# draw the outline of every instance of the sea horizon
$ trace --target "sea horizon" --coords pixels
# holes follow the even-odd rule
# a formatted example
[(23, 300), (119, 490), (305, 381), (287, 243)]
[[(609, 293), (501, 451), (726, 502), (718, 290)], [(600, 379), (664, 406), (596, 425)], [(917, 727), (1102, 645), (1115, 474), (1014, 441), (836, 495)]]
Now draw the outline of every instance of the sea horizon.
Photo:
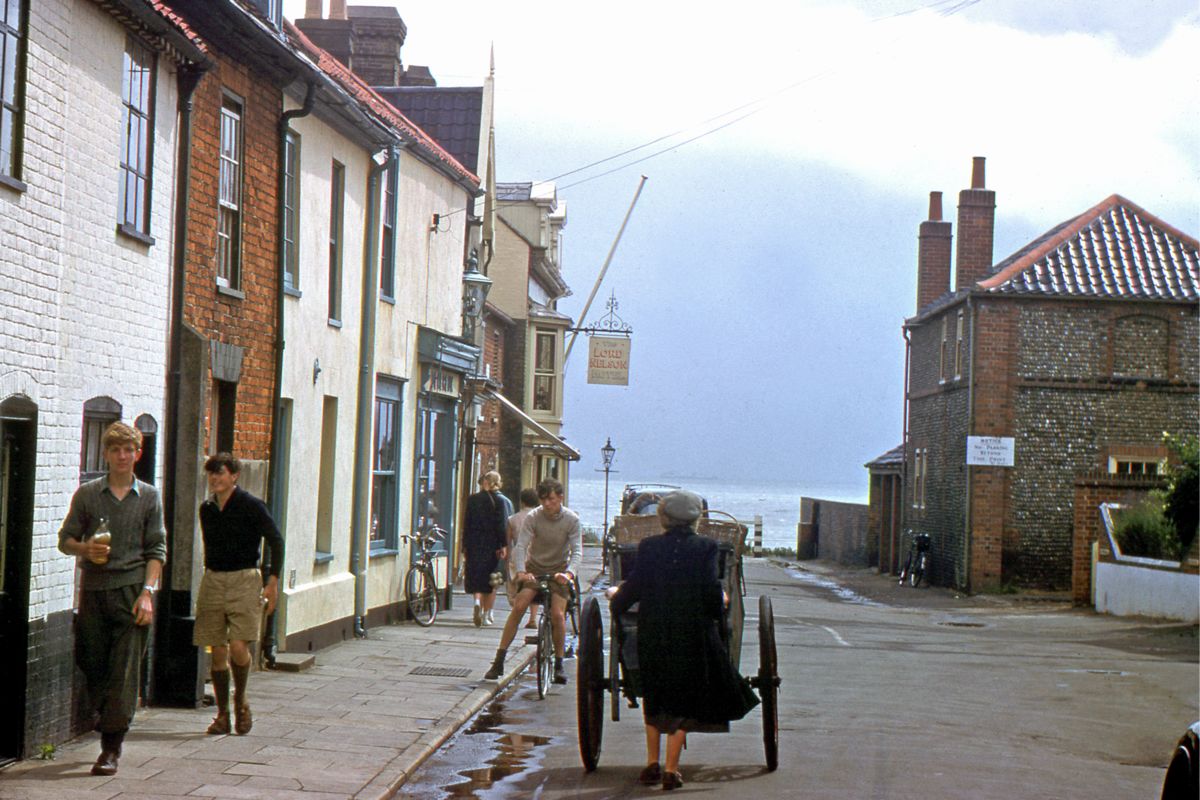
[[(828, 485), (820, 486), (801, 486), (789, 481), (751, 481), (737, 482), (712, 476), (683, 475), (678, 473), (669, 473), (636, 481), (628, 481), (610, 474), (608, 497), (608, 523), (618, 513), (622, 490), (627, 483), (672, 485), (695, 492), (706, 498), (710, 508), (731, 515), (752, 529), (755, 515), (762, 518), (764, 547), (796, 549), (801, 497), (809, 497), (832, 501), (865, 504), (867, 500), (867, 488)], [(604, 527), (604, 477), (601, 473), (595, 476), (572, 474), (569, 479), (567, 506), (579, 514), (582, 528), (598, 534)]]

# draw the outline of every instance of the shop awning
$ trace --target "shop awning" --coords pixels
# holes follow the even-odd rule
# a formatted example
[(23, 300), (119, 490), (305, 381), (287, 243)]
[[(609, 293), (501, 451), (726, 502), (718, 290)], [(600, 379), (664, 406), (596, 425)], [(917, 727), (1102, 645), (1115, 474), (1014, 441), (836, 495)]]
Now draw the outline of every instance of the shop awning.
[(522, 422), (525, 427), (533, 431), (542, 437), (554, 451), (570, 461), (577, 461), (581, 460), (581, 454), (520, 408), (507, 398), (498, 392), (487, 390), (482, 392), (482, 396), (488, 399), (495, 399), (506, 409), (516, 415)]

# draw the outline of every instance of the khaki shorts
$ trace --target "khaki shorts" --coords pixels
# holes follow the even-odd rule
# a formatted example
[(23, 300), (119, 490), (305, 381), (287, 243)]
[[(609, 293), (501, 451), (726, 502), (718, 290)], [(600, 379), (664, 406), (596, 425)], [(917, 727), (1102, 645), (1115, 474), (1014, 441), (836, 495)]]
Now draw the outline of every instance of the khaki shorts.
[[(569, 600), (572, 589), (571, 584), (562, 584), (552, 580), (549, 584), (550, 593)], [(520, 582), (518, 591), (526, 589), (532, 589), (536, 591), (540, 590), (540, 584), (535, 580), (524, 580)]]
[(257, 642), (264, 607), (261, 594), (263, 585), (261, 573), (257, 567), (238, 571), (226, 572), (206, 570), (202, 578), (198, 595), (193, 637), (193, 644), (197, 646), (225, 646), (231, 641)]

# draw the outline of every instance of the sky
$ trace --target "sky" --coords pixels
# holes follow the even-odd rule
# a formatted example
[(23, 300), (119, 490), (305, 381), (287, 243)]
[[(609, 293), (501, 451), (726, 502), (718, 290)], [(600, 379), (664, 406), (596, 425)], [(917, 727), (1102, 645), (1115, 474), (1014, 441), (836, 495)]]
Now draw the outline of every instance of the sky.
[[(407, 24), (404, 64), (429, 66), (441, 86), (480, 85), (495, 53), (497, 176), (500, 181), (555, 180), (568, 213), (562, 271), (573, 292), (558, 308), (587, 324), (600, 320), (610, 295), (633, 332), (629, 387), (586, 383), (586, 337), (580, 336), (567, 365), (563, 435), (584, 456), (571, 475), (593, 478), (602, 444), (611, 436), (619, 482), (697, 476), (739, 483), (784, 482), (811, 496), (863, 500), (867, 492), (866, 462), (902, 442), (904, 345), (900, 326), (915, 310), (917, 229), (927, 215), (929, 191), (943, 191), (945, 219), (954, 220), (958, 192), (970, 185), (972, 157), (985, 156), (987, 188), (996, 191), (995, 263), (1055, 225), (1118, 193), (1194, 237), (1200, 230), (1200, 13), (1192, 0), (883, 0), (558, 3), (460, 0), (448, 14), (444, 4), (368, 0), (350, 5), (393, 5)], [(579, 318), (643, 174), (648, 179), (586, 321)], [(284, 0), (285, 17), (303, 16), (304, 0)]]

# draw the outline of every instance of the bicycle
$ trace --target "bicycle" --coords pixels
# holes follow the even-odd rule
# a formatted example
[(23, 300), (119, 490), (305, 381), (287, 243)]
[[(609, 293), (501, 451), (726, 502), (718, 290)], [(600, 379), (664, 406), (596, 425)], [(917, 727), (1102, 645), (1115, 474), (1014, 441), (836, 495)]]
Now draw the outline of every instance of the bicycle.
[(908, 554), (904, 565), (900, 572), (898, 584), (903, 585), (907, 580), (912, 588), (916, 588), (924, 578), (928, 584), (927, 574), (930, 544), (930, 535), (926, 533), (910, 533), (910, 541)]
[(406, 542), (415, 542), (418, 548), (418, 554), (406, 573), (404, 581), (404, 590), (408, 613), (417, 624), (423, 627), (430, 627), (435, 620), (440, 606), (440, 595), (433, 566), (434, 547), (447, 536), (447, 531), (434, 525), (422, 534), (402, 534), (401, 538)]
[[(535, 637), (536, 650), (534, 659), (537, 682), (538, 699), (544, 699), (553, 680), (554, 652), (553, 634), (549, 602), (551, 595), (550, 584), (554, 582), (554, 574), (541, 574), (533, 577), (538, 584), (538, 600), (540, 607), (537, 631)], [(574, 579), (569, 585), (570, 593), (565, 611), (564, 626), (571, 625), (577, 636), (578, 602), (578, 580)]]

